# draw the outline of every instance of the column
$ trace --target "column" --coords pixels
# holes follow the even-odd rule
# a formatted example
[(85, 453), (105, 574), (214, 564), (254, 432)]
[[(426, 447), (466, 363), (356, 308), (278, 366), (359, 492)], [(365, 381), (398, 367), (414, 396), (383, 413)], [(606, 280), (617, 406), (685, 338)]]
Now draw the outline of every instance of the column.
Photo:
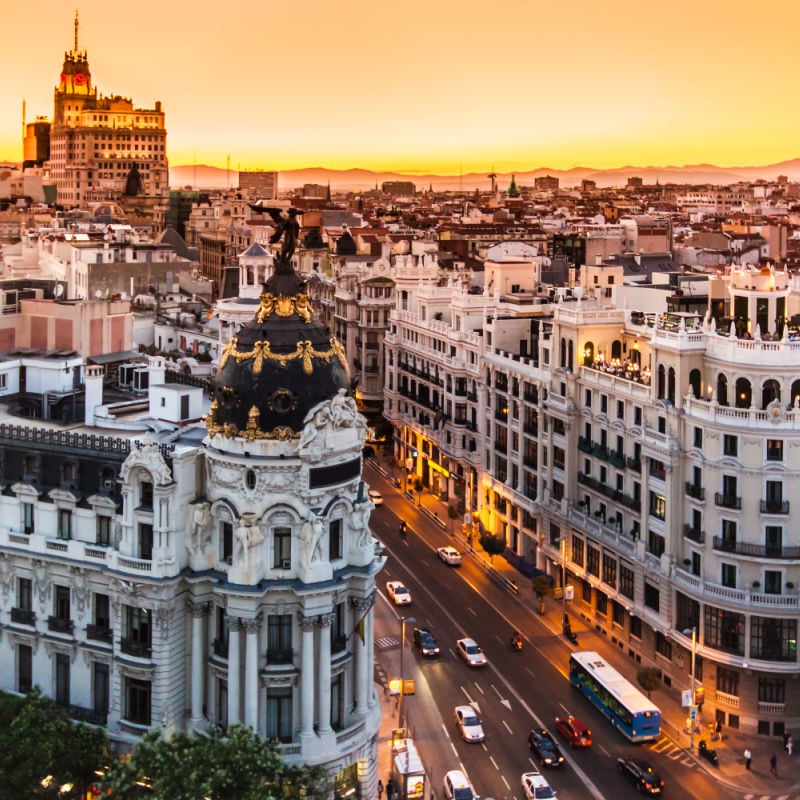
[(204, 673), (204, 620), (209, 608), (209, 603), (195, 603), (189, 599), (187, 606), (192, 618), (191, 661), (191, 721), (194, 727), (203, 720)]
[(299, 620), (302, 632), (301, 655), (301, 737), (314, 737), (315, 676), (314, 663), (314, 618), (300, 615)]
[(241, 623), (238, 618), (226, 617), (225, 622), (228, 632), (228, 725), (231, 726), (239, 723), (240, 703), (240, 632)]
[(258, 727), (258, 636), (262, 620), (261, 614), (254, 619), (249, 619), (242, 622), (246, 632), (245, 679), (245, 724), (256, 731)]
[(317, 621), (320, 629), (319, 644), (319, 674), (318, 678), (319, 692), (319, 712), (318, 727), (321, 734), (331, 732), (331, 628), (334, 617), (332, 613), (320, 615)]
[(370, 705), (374, 705), (377, 701), (374, 690), (375, 659), (374, 648), (374, 602), (377, 595), (373, 592), (371, 607), (366, 620), (365, 637), (368, 644), (367, 653), (366, 679), (368, 687), (368, 696)]
[[(352, 605), (355, 617), (355, 632), (353, 637), (354, 659), (353, 677), (355, 689), (356, 713), (362, 715), (367, 713), (371, 675), (368, 671), (369, 653), (371, 640), (367, 638), (368, 632), (368, 619), (374, 598), (374, 594), (366, 598), (352, 598)], [(363, 641), (359, 632), (363, 630)]]

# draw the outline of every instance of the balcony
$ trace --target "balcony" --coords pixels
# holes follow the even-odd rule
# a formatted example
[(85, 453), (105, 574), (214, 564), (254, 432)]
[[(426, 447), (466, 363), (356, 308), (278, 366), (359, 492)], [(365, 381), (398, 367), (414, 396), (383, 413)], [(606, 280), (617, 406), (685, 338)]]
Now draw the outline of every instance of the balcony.
[(88, 624), (86, 630), (87, 639), (105, 642), (110, 644), (113, 639), (113, 633), (110, 627), (104, 625)]
[(592, 453), (592, 444), (590, 439), (583, 437), (578, 437), (578, 449), (583, 452), (588, 453)]
[(290, 648), (280, 648), (272, 649), (268, 648), (266, 654), (267, 664), (293, 664), (294, 651)]
[(720, 537), (713, 537), (713, 549), (729, 553), (760, 558), (792, 560), (800, 558), (800, 546), (791, 546), (785, 547), (778, 545), (765, 545), (741, 542), (736, 540), (731, 540)]
[(685, 491), (688, 496), (692, 498), (700, 501), (704, 501), (704, 488), (690, 482), (685, 482)]
[(65, 709), (70, 719), (79, 722), (97, 726), (105, 726), (107, 723), (107, 712), (96, 711), (92, 709), (74, 705), (68, 705)]
[(36, 615), (34, 611), (15, 607), (11, 609), (11, 622), (21, 624), (33, 626), (35, 625)]
[(784, 515), (789, 513), (789, 501), (783, 501), (779, 499), (769, 499), (760, 501), (760, 509), (761, 513), (772, 514), (779, 514)]
[(640, 459), (628, 457), (626, 460), (627, 467), (638, 473), (641, 473), (641, 469), (642, 467)]
[(601, 444), (594, 444), (592, 448), (592, 455), (606, 461), (610, 460), (609, 459), (609, 451), (607, 447)]
[(741, 497), (733, 495), (728, 495), (717, 492), (715, 495), (715, 503), (717, 506), (735, 510), (741, 510)]
[(48, 631), (72, 635), (74, 628), (74, 623), (69, 618), (65, 618), (54, 616), (48, 616)]
[(697, 543), (702, 544), (705, 542), (705, 531), (694, 528), (690, 524), (685, 524), (683, 533), (685, 537)]
[(123, 637), (120, 641), (121, 651), (125, 654), (140, 658), (150, 658), (152, 650), (149, 643), (137, 641), (127, 637)]
[(614, 466), (621, 469), (625, 467), (625, 458), (623, 454), (618, 452), (610, 451), (608, 457), (608, 461)]

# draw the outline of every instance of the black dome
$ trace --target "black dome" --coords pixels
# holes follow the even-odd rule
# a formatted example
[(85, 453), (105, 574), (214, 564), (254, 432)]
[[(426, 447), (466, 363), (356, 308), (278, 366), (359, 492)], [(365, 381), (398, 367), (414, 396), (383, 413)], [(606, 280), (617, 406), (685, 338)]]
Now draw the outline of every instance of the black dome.
[(312, 313), (305, 284), (293, 271), (278, 271), (282, 265), (278, 262), (275, 272), (264, 285), (259, 308), (253, 321), (243, 326), (223, 351), (219, 368), (211, 384), (212, 405), (207, 420), (208, 431), (230, 437), (292, 439), (302, 431), (307, 412), (319, 403), (335, 396), (340, 388), (350, 390), (350, 376), (342, 346)]

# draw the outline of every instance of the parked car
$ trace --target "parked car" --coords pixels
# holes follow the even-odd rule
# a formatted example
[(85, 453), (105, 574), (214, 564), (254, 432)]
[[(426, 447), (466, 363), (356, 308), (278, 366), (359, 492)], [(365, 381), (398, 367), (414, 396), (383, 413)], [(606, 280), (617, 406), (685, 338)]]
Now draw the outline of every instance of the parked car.
[(369, 498), (370, 498), (375, 506), (384, 505), (384, 500), (383, 495), (379, 492), (375, 490), (369, 490), (368, 493)]
[(564, 757), (552, 735), (545, 728), (537, 728), (531, 730), (528, 737), (529, 746), (532, 752), (543, 765), (551, 767), (561, 766), (564, 762)]
[(433, 633), (427, 629), (423, 628), (415, 628), (413, 632), (413, 638), (414, 644), (423, 656), (436, 656), (441, 652), (437, 641)]
[(484, 741), (485, 736), (482, 726), (474, 709), (469, 705), (461, 705), (455, 707), (454, 712), (455, 723), (459, 730), (461, 737), (465, 742), (478, 743)]
[(637, 758), (627, 758), (619, 757), (618, 762), (618, 770), (625, 777), (642, 793), (653, 795), (657, 795), (661, 793), (664, 786), (664, 781), (648, 762)]
[(523, 773), (521, 780), (523, 792), (527, 800), (548, 800), (556, 797), (556, 793), (551, 787), (548, 782), (538, 770)]
[(459, 566), (463, 560), (458, 550), (451, 546), (446, 546), (444, 547), (437, 548), (437, 554), (440, 560), (449, 565), (455, 566)]
[(409, 590), (399, 581), (390, 581), (386, 583), (386, 588), (388, 596), (392, 599), (395, 605), (406, 605), (411, 603), (411, 596)]
[(463, 772), (460, 770), (453, 770), (446, 772), (443, 781), (443, 793), (446, 800), (478, 800), (473, 788)]
[(486, 665), (488, 661), (482, 650), (473, 639), (468, 638), (457, 639), (456, 646), (457, 653), (470, 667), (481, 667)]
[(573, 716), (555, 717), (555, 727), (558, 732), (567, 739), (571, 747), (587, 747), (592, 744), (591, 731), (579, 718)]

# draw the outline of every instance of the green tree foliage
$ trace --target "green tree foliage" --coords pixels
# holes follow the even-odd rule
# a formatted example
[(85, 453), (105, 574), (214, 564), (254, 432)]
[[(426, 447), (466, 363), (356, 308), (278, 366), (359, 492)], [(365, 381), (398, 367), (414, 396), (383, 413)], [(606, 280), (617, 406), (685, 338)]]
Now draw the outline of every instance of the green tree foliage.
[(652, 691), (657, 689), (661, 686), (662, 674), (660, 669), (653, 667), (647, 667), (640, 670), (637, 674), (637, 680), (642, 688), (647, 692), (649, 698)]
[[(24, 697), (0, 695), (0, 800), (45, 797), (76, 798), (85, 796), (85, 791), (95, 778), (95, 771), (103, 767), (107, 761), (107, 738), (104, 730), (73, 722), (53, 701), (42, 696), (38, 688)], [(72, 789), (59, 793), (59, 787), (71, 785)]]
[(505, 550), (506, 544), (504, 538), (496, 537), (488, 533), (485, 533), (480, 536), (480, 545), (490, 557), (490, 563), (493, 563), (493, 556), (502, 554)]
[(552, 593), (553, 590), (550, 578), (546, 575), (538, 575), (532, 579), (532, 588), (540, 603), (540, 615), (544, 615), (545, 609), (544, 598)]
[(454, 521), (459, 518), (460, 518), (461, 514), (456, 506), (452, 505), (448, 505), (448, 516), (451, 522), (451, 534), (453, 534), (454, 528)]
[(213, 728), (207, 735), (191, 735), (178, 732), (167, 741), (157, 732), (148, 733), (134, 749), (129, 759), (115, 761), (108, 770), (101, 784), (102, 789), (110, 789), (115, 800), (141, 800), (144, 786), (146, 796), (155, 800), (290, 800), (296, 798), (320, 799), (330, 797), (331, 789), (327, 774), (321, 767), (289, 766), (282, 760), (274, 743), (263, 739), (249, 727), (238, 725), (226, 729)]

